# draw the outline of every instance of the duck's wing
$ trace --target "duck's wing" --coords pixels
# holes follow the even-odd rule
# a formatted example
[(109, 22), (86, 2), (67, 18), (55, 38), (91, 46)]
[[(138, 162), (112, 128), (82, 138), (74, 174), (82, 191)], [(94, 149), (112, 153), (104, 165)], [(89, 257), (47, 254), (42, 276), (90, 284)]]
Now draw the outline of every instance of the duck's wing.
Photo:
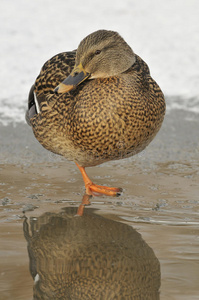
[(56, 55), (47, 61), (43, 66), (34, 84), (31, 88), (29, 93), (28, 102), (28, 109), (26, 113), (26, 121), (30, 126), (30, 119), (36, 114), (40, 112), (41, 105), (45, 105), (49, 104), (52, 105), (56, 97), (54, 91), (55, 87), (67, 77), (71, 72), (75, 64), (76, 50), (73, 51), (60, 53)]
[(40, 73), (35, 82), (35, 93), (38, 95), (42, 93), (46, 94), (50, 92), (54, 94), (54, 90), (57, 85), (67, 76), (70, 74), (74, 66), (75, 62), (76, 51), (70, 51), (72, 52), (67, 52), (61, 53), (56, 55), (46, 62), (42, 68)]

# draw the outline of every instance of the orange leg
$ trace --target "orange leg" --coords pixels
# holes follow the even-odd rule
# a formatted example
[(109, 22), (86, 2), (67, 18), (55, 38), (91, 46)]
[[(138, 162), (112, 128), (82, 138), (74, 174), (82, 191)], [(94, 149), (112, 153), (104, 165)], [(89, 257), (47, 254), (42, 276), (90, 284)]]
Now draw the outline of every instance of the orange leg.
[(85, 168), (80, 166), (76, 163), (76, 164), (79, 169), (81, 173), (85, 184), (86, 192), (87, 195), (99, 196), (102, 194), (109, 196), (118, 196), (121, 194), (122, 190), (121, 188), (108, 187), (104, 186), (97, 185), (92, 182), (88, 176), (85, 171)]
[(92, 196), (90, 195), (85, 194), (82, 199), (82, 202), (78, 208), (77, 213), (76, 215), (78, 216), (82, 216), (84, 211), (85, 206), (89, 205), (91, 204), (89, 200)]

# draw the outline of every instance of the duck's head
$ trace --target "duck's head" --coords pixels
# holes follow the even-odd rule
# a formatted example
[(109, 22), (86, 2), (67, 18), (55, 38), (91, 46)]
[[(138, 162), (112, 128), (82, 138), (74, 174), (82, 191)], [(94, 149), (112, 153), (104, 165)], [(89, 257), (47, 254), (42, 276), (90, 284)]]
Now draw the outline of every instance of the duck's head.
[(64, 93), (69, 91), (73, 88), (78, 85), (83, 81), (87, 79), (102, 78), (119, 75), (127, 70), (134, 64), (135, 60), (135, 55), (131, 48), (117, 32), (105, 30), (99, 30), (89, 35), (81, 41), (78, 47), (76, 55), (76, 60), (74, 68), (69, 76), (61, 83), (56, 87), (55, 92), (58, 93)]

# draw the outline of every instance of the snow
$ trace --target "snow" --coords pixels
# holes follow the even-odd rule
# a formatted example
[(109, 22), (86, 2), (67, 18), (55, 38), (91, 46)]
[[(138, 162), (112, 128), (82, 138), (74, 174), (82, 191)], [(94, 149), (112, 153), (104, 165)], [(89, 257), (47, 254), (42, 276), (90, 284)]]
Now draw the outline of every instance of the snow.
[[(102, 0), (98, 2), (87, 0), (83, 1), (77, 0), (70, 1), (56, 0), (37, 0), (33, 1), (21, 0), (0, 0), (0, 80), (1, 84), (0, 107), (0, 121), (5, 125), (10, 121), (24, 121), (24, 114), (29, 90), (45, 61), (57, 53), (74, 49), (85, 36), (98, 29), (111, 29), (119, 32), (137, 54), (145, 60), (150, 68), (152, 76), (158, 83), (167, 97), (172, 100), (168, 101), (168, 109), (177, 108), (189, 110), (190, 106), (192, 111), (199, 112), (199, 99), (198, 95), (199, 75), (199, 18), (199, 0), (169, 0), (165, 1), (159, 0), (125, 0), (121, 1), (115, 0)], [(177, 98), (179, 103), (174, 103)]]

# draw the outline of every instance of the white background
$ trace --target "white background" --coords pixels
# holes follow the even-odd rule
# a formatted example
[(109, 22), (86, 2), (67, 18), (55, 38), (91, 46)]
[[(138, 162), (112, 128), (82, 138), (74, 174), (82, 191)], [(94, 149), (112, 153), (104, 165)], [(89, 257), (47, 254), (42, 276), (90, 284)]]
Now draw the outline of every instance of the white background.
[(36, 0), (32, 1), (24, 0), (1, 0), (0, 5), (0, 82), (1, 86), (0, 101), (0, 120), (5, 125), (10, 120), (15, 122), (24, 120), (24, 111), (29, 90), (40, 70), (44, 62), (57, 53), (75, 49), (83, 38), (90, 33), (99, 29), (111, 29), (119, 32), (137, 54), (145, 60), (150, 68), (152, 76), (158, 83), (167, 97), (175, 96), (168, 103), (168, 109), (175, 107), (199, 112), (199, 99), (198, 95), (199, 77), (199, 0), (169, 0), (165, 1), (159, 0), (125, 0), (121, 1), (111, 0), (90, 1), (75, 0), (71, 1), (63, 0)]

